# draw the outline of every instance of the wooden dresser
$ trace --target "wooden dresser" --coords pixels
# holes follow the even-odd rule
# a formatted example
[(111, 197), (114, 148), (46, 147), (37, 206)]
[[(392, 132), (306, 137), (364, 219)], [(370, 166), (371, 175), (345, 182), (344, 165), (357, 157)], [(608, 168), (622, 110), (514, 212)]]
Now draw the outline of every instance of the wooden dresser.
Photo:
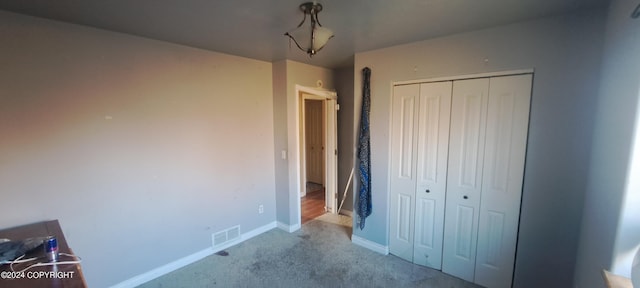
[[(87, 287), (81, 268), (80, 264), (61, 264), (48, 266), (34, 267), (18, 274), (11, 271), (10, 265), (6, 264), (0, 266), (0, 273), (2, 273), (0, 279), (0, 287), (6, 288), (15, 287), (27, 288), (32, 287), (44, 288), (48, 287), (73, 288)], [(58, 247), (60, 253), (74, 254), (68, 245), (57, 220), (50, 221), (42, 222), (0, 230), (0, 239), (5, 238), (12, 240), (21, 240), (34, 237), (56, 236)], [(43, 262), (47, 262), (44, 252), (44, 248), (40, 247), (27, 254), (28, 257), (41, 257), (32, 263)], [(59, 261), (66, 261), (77, 260), (71, 257), (61, 255)], [(27, 263), (19, 265), (13, 265), (16, 270), (28, 267)]]

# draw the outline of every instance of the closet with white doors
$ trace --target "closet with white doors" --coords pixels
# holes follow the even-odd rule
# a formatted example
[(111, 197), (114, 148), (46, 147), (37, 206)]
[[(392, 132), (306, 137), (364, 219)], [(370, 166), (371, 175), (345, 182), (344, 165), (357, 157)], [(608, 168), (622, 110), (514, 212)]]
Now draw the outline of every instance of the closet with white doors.
[(430, 267), (469, 281), (488, 287), (510, 287), (514, 267), (528, 127), (532, 74), (515, 75), (398, 85), (393, 87), (391, 146), (390, 189), (390, 223), (389, 248), (391, 253), (414, 263)]

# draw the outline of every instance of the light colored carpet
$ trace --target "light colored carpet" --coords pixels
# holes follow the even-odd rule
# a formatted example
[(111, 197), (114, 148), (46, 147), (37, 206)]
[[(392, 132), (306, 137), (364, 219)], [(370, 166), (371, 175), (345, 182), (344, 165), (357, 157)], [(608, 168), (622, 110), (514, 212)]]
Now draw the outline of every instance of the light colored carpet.
[(438, 271), (410, 263), (392, 255), (382, 255), (351, 243), (351, 218), (338, 215), (326, 214), (303, 225), (301, 230), (292, 233), (288, 233), (279, 229), (274, 229), (227, 249), (228, 256), (213, 255), (140, 286), (149, 288), (154, 287), (448, 287), (480, 287), (473, 284), (442, 273)]

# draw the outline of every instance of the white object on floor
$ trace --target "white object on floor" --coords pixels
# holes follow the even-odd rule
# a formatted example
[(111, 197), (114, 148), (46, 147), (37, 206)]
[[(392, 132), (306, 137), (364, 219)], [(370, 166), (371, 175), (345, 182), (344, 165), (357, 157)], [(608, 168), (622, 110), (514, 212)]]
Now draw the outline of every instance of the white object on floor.
[(630, 279), (626, 277), (615, 274), (612, 273), (606, 270), (602, 270), (602, 274), (607, 288), (631, 288), (633, 287)]

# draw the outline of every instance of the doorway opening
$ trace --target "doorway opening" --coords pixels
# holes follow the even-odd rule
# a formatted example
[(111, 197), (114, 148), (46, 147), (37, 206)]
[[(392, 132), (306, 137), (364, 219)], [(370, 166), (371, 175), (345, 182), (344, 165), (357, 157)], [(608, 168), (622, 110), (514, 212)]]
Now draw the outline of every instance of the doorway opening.
[(337, 214), (337, 110), (337, 96), (335, 92), (297, 86), (298, 104), (299, 138), (298, 136), (299, 167), (297, 183), (299, 194), (297, 203), (301, 224), (311, 220), (328, 212)]
[(305, 173), (301, 173), (306, 179), (303, 192), (301, 196), (301, 215), (303, 224), (324, 214), (327, 210), (328, 205), (326, 204), (325, 171), (326, 164), (325, 153), (326, 116), (324, 99), (317, 99), (304, 95), (303, 100), (304, 109), (302, 115), (304, 125), (300, 125), (304, 128), (301, 134), (304, 135), (304, 165)]

